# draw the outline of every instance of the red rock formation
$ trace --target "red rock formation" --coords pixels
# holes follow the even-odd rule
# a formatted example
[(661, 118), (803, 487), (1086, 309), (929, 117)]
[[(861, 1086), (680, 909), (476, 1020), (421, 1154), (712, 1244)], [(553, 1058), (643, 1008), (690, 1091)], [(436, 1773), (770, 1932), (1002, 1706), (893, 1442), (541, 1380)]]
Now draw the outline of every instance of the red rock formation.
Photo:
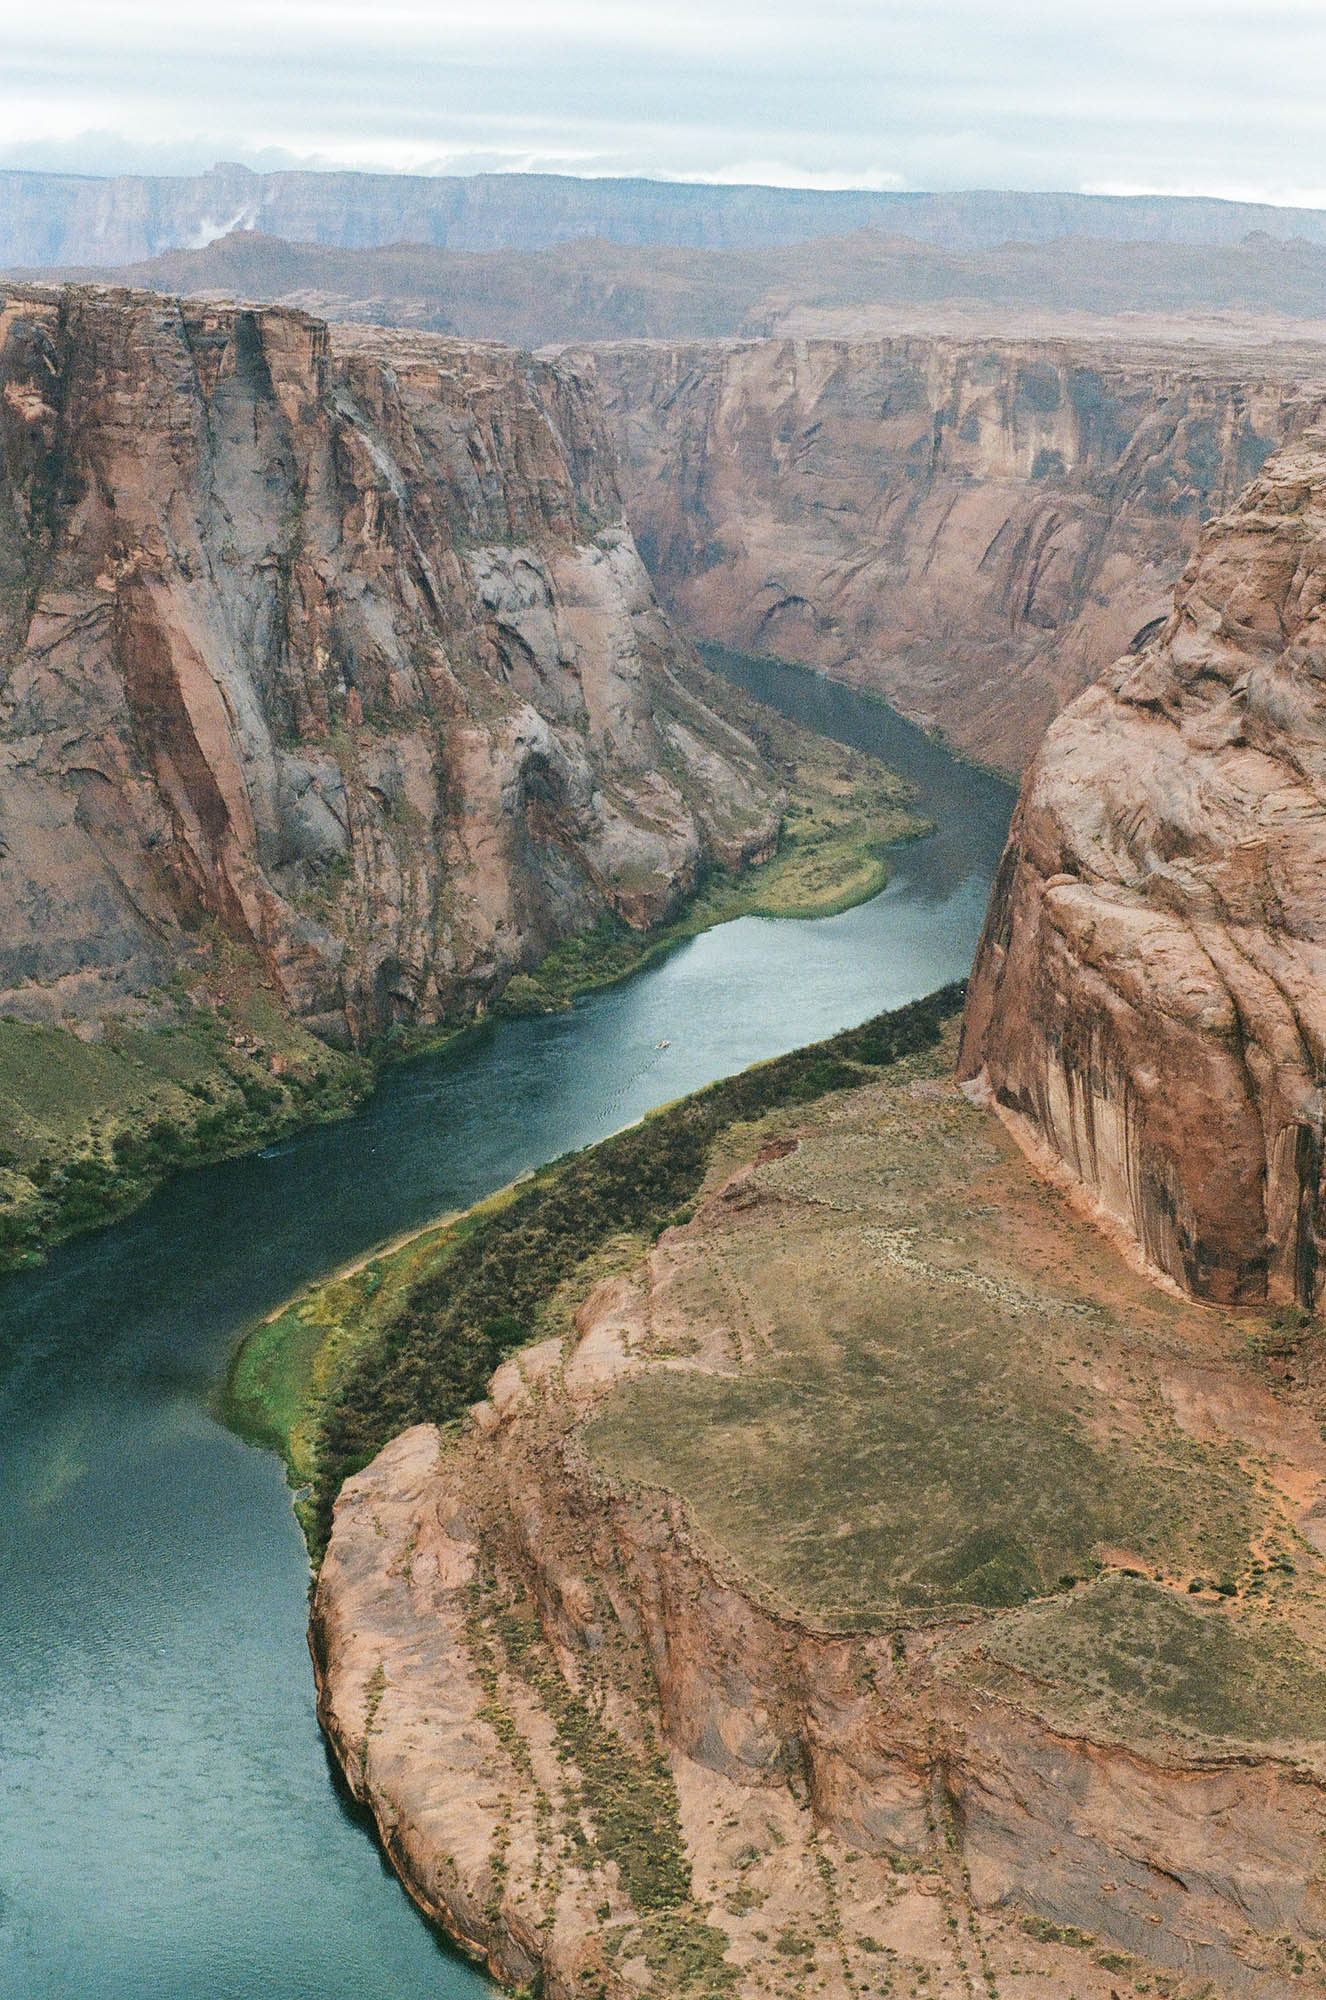
[(572, 371), (502, 349), (325, 325), (296, 312), (185, 305), (139, 293), (11, 291), (0, 319), (0, 1005), (45, 1021), (96, 1019), (163, 982), (209, 924), (259, 955), (290, 1009), (326, 1031), (359, 1036), (477, 1002), (554, 942), (611, 910), (640, 925), (669, 914), (708, 857), (732, 862), (769, 844), (778, 820), (772, 780), (751, 744), (712, 715), (675, 678), (680, 655), (623, 521), (611, 449), (593, 403)]
[(1021, 341), (969, 341), (914, 336), (875, 341), (789, 340), (672, 347), (647, 342), (599, 347), (587, 355), (616, 434), (630, 520), (665, 603), (689, 630), (739, 649), (793, 659), (873, 689), (982, 760), (1019, 770), (1064, 704), (1165, 615), (1203, 520), (1228, 506), (1268, 453), (1320, 406), (1322, 391), (1305, 392), (1288, 367), (1253, 358)]
[(1222, 1301), (1322, 1298), (1323, 1089), (1326, 1059), (1326, 432), (1315, 431), (1275, 456), (1229, 515), (1206, 532), (1162, 634), (1137, 658), (1123, 660), (1053, 725), (1026, 779), (974, 974), (962, 1058), (966, 1075), (983, 1072), (1020, 1137), (1064, 1166), (1160, 1269), (1196, 1296)]

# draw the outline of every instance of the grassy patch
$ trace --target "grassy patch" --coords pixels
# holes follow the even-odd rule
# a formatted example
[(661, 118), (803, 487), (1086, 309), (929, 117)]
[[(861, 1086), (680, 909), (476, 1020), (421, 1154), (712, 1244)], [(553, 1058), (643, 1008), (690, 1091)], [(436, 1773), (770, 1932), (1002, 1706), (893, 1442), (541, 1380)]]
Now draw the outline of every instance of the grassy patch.
[(366, 1065), (338, 1054), (282, 1019), (266, 996), (252, 994), (243, 1009), (227, 1007), (224, 1015), (186, 1009), (176, 1022), (150, 1030), (113, 1024), (99, 1043), (87, 1043), (65, 1030), (0, 1018), (0, 1270), (35, 1262), (51, 1243), (109, 1221), (142, 1203), (172, 1171), (249, 1149), (297, 1125), (344, 1114), (368, 1086)]
[(796, 1153), (760, 1170), (766, 1197), (715, 1221), (668, 1279), (672, 1324), (734, 1328), (741, 1368), (653, 1370), (619, 1389), (585, 1431), (587, 1446), (616, 1479), (676, 1492), (704, 1531), (734, 1556), (755, 1584), (797, 1610), (847, 1624), (971, 1608), (1001, 1612), (1100, 1572), (1126, 1550), (1165, 1574), (1233, 1576), (1248, 1570), (1258, 1505), (1255, 1483), (1229, 1452), (1183, 1433), (1156, 1389), (1150, 1354), (1130, 1323), (1093, 1299), (1082, 1225), (1053, 1211), (998, 1126), (950, 1092), (927, 1097), (900, 1090), (813, 1115)]
[[(556, 945), (533, 972), (517, 975), (507, 987), (497, 1011), (509, 1013), (536, 1012), (563, 1006), (579, 994), (616, 982), (707, 929), (745, 915), (779, 918), (817, 918), (839, 913), (877, 895), (889, 882), (888, 847), (932, 830), (910, 810), (911, 788), (874, 758), (817, 737), (763, 710), (763, 747), (782, 768), (790, 796), (776, 853), (767, 861), (740, 873), (710, 872), (677, 919), (642, 933), (609, 916), (585, 933)], [(745, 710), (736, 719), (750, 728)], [(729, 689), (728, 702), (741, 700)]]
[[(1109, 1448), (1093, 1440), (1066, 1389), (1038, 1369), (1035, 1353), (1020, 1352), (998, 1312), (914, 1283), (893, 1281), (879, 1301), (845, 1301), (829, 1270), (793, 1248), (770, 1254), (769, 1282), (778, 1302), (775, 1358), (732, 1377), (669, 1373), (623, 1390), (588, 1435), (591, 1447), (610, 1472), (675, 1490), (757, 1578), (796, 1606), (826, 1615), (1012, 1607), (1098, 1569), (1105, 1546), (1147, 1544), (1174, 1561), (1186, 1559), (1194, 1532), (1211, 1560), (1245, 1559), (1249, 1528), (1246, 1483), (1212, 1456), (1203, 1461), (1176, 1435), (1146, 1453)], [(807, 1321), (826, 1310), (834, 1334), (831, 1353), (816, 1353)], [(1188, 1523), (1210, 1522), (1209, 1539)]]
[(1005, 1685), (1002, 1667), (1034, 1682), (1031, 1699), (1057, 1720), (1138, 1740), (1160, 1729), (1218, 1744), (1319, 1743), (1326, 1738), (1326, 1668), (1288, 1627), (1274, 1619), (1251, 1624), (1215, 1607), (1195, 1606), (1171, 1591), (1142, 1579), (1113, 1575), (1058, 1602), (1034, 1606), (994, 1626), (981, 1640), (975, 1674), (997, 1690)]

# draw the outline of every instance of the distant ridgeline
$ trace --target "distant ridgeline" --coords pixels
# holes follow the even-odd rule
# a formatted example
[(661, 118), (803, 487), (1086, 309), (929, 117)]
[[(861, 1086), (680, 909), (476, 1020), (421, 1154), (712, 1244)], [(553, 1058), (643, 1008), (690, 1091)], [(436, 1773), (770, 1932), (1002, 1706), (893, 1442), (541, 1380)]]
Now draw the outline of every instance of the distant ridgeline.
[(462, 249), (537, 248), (582, 235), (629, 243), (729, 247), (779, 244), (871, 227), (952, 248), (985, 247), (1012, 240), (1038, 242), (1071, 235), (1139, 242), (1235, 244), (1251, 231), (1326, 243), (1326, 212), (1204, 199), (990, 191), (919, 193), (708, 185), (519, 174), (432, 177), (300, 171), (256, 174), (239, 164), (222, 164), (196, 176), (96, 176), (11, 172), (0, 175), (0, 264), (49, 267), (74, 262), (124, 264), (244, 226), (306, 242), (359, 246), (423, 241)]

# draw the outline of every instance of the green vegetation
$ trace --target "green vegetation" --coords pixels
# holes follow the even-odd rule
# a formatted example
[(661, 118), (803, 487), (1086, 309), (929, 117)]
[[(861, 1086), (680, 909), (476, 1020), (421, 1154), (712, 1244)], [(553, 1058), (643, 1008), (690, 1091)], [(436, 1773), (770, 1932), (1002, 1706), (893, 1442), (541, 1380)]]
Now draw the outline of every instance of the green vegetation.
[(324, 1400), (361, 1348), (373, 1341), (384, 1322), (400, 1309), (421, 1277), (435, 1272), (448, 1254), (514, 1197), (515, 1189), (505, 1189), (457, 1218), (442, 1221), (384, 1249), (304, 1293), (250, 1330), (233, 1356), (226, 1383), (224, 1410), (226, 1423), (247, 1440), (284, 1456), (293, 1484), (304, 1485), (312, 1479), (315, 1466), (315, 1429)]
[(1146, 1580), (1116, 1574), (1056, 1602), (1032, 1606), (983, 1633), (975, 1673), (998, 1690), (1008, 1682), (1000, 1667), (1031, 1678), (1032, 1691), (1018, 1690), (1058, 1722), (1114, 1734), (1134, 1743), (1172, 1731), (1217, 1744), (1320, 1743), (1326, 1739), (1326, 1667), (1281, 1620), (1240, 1620), (1222, 1608), (1202, 1606)]
[[(802, 919), (834, 915), (878, 895), (889, 881), (888, 847), (932, 830), (908, 809), (911, 789), (878, 761), (771, 717), (757, 732), (767, 739), (763, 746), (783, 769), (790, 795), (777, 850), (769, 860), (738, 873), (713, 870), (675, 920), (640, 933), (618, 918), (606, 917), (589, 931), (555, 946), (532, 973), (517, 975), (509, 984), (497, 1011), (524, 1014), (562, 1007), (579, 994), (619, 981), (705, 930), (741, 916)], [(705, 686), (711, 705), (735, 706), (740, 700), (733, 691)], [(734, 719), (750, 729), (748, 705), (738, 708)]]
[(183, 1008), (171, 1025), (150, 1029), (111, 1025), (100, 1042), (85, 1042), (69, 1031), (0, 1018), (0, 1271), (35, 1263), (50, 1243), (105, 1223), (139, 1205), (169, 1174), (181, 1168), (251, 1149), (288, 1129), (344, 1114), (368, 1086), (368, 1066), (329, 1049), (282, 1018), (269, 996), (250, 989), (239, 1004), (223, 1003), (224, 1013)]
[[(484, 1714), (533, 1792), (541, 1842), (540, 1877), (550, 1860), (549, 1880), (555, 1880), (557, 1834), (582, 1870), (615, 1865), (619, 1889), (629, 1900), (634, 1916), (605, 1933), (604, 1948), (608, 1958), (643, 1956), (670, 1995), (709, 1999), (730, 1989), (734, 1975), (724, 1958), (726, 1940), (694, 1899), (677, 1794), (670, 1764), (641, 1708), (644, 1739), (633, 1745), (605, 1720), (606, 1681), (591, 1688), (571, 1686), (556, 1663), (530, 1599), (504, 1600), (490, 1572), (472, 1584), (466, 1643), (485, 1690)], [(500, 1694), (502, 1670), (524, 1683), (554, 1727), (558, 1761), (568, 1775), (556, 1826), (553, 1803), (535, 1780), (529, 1750)], [(599, 1918), (607, 1920), (612, 1904), (605, 1904)]]
[(910, 1052), (934, 1045), (962, 1002), (962, 988), (953, 988), (717, 1084), (583, 1153), (569, 1156), (452, 1225), (408, 1245), (403, 1262), (384, 1256), (294, 1304), (245, 1343), (232, 1370), (230, 1408), (239, 1428), (282, 1445), (299, 1478), (314, 1478), (316, 1492), (305, 1522), (315, 1554), (325, 1544), (334, 1498), (344, 1478), (367, 1463), (387, 1440), (418, 1420), (451, 1424), (480, 1396), (497, 1361), (529, 1339), (569, 1279), (616, 1237), (655, 1235), (696, 1197), (717, 1139), (729, 1126), (851, 1086)]

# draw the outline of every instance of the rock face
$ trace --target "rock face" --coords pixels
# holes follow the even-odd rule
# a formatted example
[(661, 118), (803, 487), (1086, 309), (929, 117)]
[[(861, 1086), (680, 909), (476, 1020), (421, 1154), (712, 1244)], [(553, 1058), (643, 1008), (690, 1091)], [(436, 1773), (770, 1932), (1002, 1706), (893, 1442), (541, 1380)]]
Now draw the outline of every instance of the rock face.
[(592, 364), (617, 440), (631, 525), (665, 603), (693, 632), (738, 648), (797, 660), (880, 691), (911, 717), (945, 732), (959, 747), (1006, 769), (1021, 768), (1055, 713), (1161, 619), (1204, 519), (1227, 508), (1270, 451), (1321, 407), (1322, 394), (1260, 360), (1077, 348), (1058, 342), (984, 342), (908, 337), (880, 341), (812, 340), (668, 347), (640, 343), (596, 348)]
[(973, 978), (962, 1059), (968, 1076), (982, 1071), (1024, 1143), (1048, 1150), (1161, 1270), (1193, 1294), (1214, 1300), (1296, 1299), (1311, 1307), (1323, 1298), (1323, 1092), (1326, 1052), (1326, 433), (1316, 430), (1275, 456), (1228, 516), (1206, 532), (1162, 633), (1135, 659), (1124, 659), (1053, 725), (1024, 785)]
[[(1320, 1677), (1321, 1395), (1249, 1370), (1240, 1333), (1147, 1285), (1029, 1173), (1000, 1129), (935, 1080), (835, 1097), (712, 1182), (691, 1223), (666, 1232), (639, 1267), (600, 1279), (563, 1338), (545, 1338), (504, 1362), (458, 1435), (417, 1425), (343, 1486), (312, 1612), (321, 1722), (411, 1896), (504, 1981), (550, 1995), (673, 2000), (876, 1992), (902, 1969), (944, 2000), (990, 1993), (1105, 2000), (1134, 1984), (1268, 2000), (1326, 1991), (1320, 1845), (1326, 1825), (1326, 1761), (1315, 1694), (1292, 1719), (1285, 1622), (1304, 1640), (1291, 1673)], [(971, 1334), (988, 1312), (997, 1319), (983, 1397), (1028, 1355), (1028, 1402), (960, 1425), (978, 1466), (997, 1432), (1035, 1453), (1035, 1405), (1050, 1377), (1065, 1375), (1055, 1437), (1073, 1434), (1084, 1382), (1100, 1400), (1083, 1431), (1120, 1452), (1107, 1486), (1143, 1489), (1162, 1462), (1218, 1504), (1164, 1511), (1171, 1552), (1103, 1549), (1104, 1575), (991, 1607), (868, 1601), (862, 1520), (917, 1473), (886, 1426), (896, 1330), (911, 1426), (925, 1401), (915, 1361), (926, 1327), (945, 1327), (937, 1407), (985, 1368)], [(851, 1428), (839, 1387), (859, 1367), (881, 1402), (858, 1479), (798, 1483), (803, 1460), (759, 1381), (797, 1379), (796, 1423)], [(964, 1514), (950, 1484), (923, 1531), (990, 1546), (1002, 1496), (990, 1484), (990, 1514)], [(829, 1589), (861, 1589), (853, 1615), (806, 1602), (806, 1552), (822, 1532)], [(1241, 1581), (1224, 1599), (1190, 1575), (1227, 1533)], [(1231, 1724), (1228, 1705), (1265, 1645), (1274, 1681)], [(697, 1487), (691, 1443), (713, 1426), (726, 1475)], [(919, 1547), (890, 1536), (885, 1558), (919, 1578)], [(1249, 1648), (1223, 1685), (1216, 1663), (1231, 1643)], [(1191, 1634), (1167, 1647), (1135, 1612)], [(801, 1298), (810, 1347), (788, 1340)], [(774, 1457), (783, 1490), (752, 1485)], [(862, 1347), (852, 1346), (853, 1296), (862, 1301)]]
[(773, 780), (752, 745), (689, 694), (673, 671), (684, 656), (657, 604), (621, 511), (611, 448), (592, 401), (571, 370), (502, 349), (326, 326), (296, 312), (184, 306), (146, 295), (79, 289), (10, 292), (0, 313), (0, 1007), (48, 1022), (96, 1020), (163, 982), (200, 939), (227, 937), (258, 956), (290, 1013), (354, 1039), (476, 1003), (559, 938), (612, 910), (639, 926), (670, 913), (708, 859), (734, 862), (768, 848), (779, 819)]

